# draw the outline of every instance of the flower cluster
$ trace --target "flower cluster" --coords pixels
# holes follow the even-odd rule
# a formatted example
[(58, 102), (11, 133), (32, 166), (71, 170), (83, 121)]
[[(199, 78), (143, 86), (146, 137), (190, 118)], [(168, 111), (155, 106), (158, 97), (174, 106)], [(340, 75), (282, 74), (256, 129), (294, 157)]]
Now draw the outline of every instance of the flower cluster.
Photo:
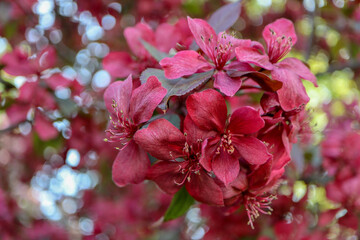
[[(104, 93), (105, 103), (110, 115), (110, 120), (105, 141), (117, 143), (118, 155), (113, 165), (113, 179), (118, 186), (124, 186), (130, 183), (139, 183), (146, 179), (154, 181), (167, 194), (176, 194), (183, 186), (196, 201), (216, 206), (226, 206), (229, 213), (244, 205), (251, 226), (260, 213), (270, 214), (272, 210), (270, 203), (276, 196), (272, 195), (280, 180), (290, 159), (291, 145), (297, 141), (297, 133), (301, 130), (304, 107), (309, 100), (301, 79), (310, 80), (316, 87), (316, 78), (302, 62), (295, 58), (284, 58), (290, 51), (297, 39), (292, 22), (286, 19), (280, 19), (266, 26), (262, 33), (268, 51), (258, 42), (237, 38), (224, 32), (217, 33), (205, 20), (188, 18), (188, 27), (198, 47), (184, 46), (174, 56), (162, 57), (159, 63), (163, 71), (163, 74), (152, 74), (148, 77), (141, 76), (141, 85), (136, 87), (137, 81), (130, 76), (123, 81), (116, 81), (110, 85)], [(145, 60), (136, 64), (141, 64), (148, 59), (156, 60), (152, 55), (166, 52), (171, 48), (176, 48), (175, 44), (165, 49), (159, 49), (151, 39), (146, 39), (154, 47), (150, 51), (141, 44), (142, 39), (152, 37), (152, 32), (145, 34), (146, 26), (143, 22), (132, 28), (125, 29), (125, 36), (133, 53)], [(260, 104), (238, 106), (234, 109), (227, 105), (227, 100), (237, 98), (241, 95), (250, 95), (255, 92), (262, 93)], [(173, 98), (165, 116), (155, 110), (166, 96), (171, 97), (175, 87), (176, 95), (181, 97)], [(115, 77), (124, 76), (119, 74), (114, 65), (105, 58), (104, 66), (109, 66)], [(195, 86), (190, 80), (205, 73), (210, 73)], [(168, 118), (174, 114), (181, 120), (178, 128)], [(119, 61), (123, 61), (123, 54), (117, 53)], [(151, 164), (148, 154), (157, 161)], [(108, 57), (113, 57), (115, 53), (110, 53)]]

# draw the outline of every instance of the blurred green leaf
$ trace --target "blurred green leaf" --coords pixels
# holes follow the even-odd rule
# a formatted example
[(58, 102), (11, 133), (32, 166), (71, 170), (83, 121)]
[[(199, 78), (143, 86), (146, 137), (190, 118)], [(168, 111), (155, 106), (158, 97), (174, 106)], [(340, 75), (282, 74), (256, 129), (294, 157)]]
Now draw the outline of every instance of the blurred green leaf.
[(170, 205), (166, 212), (164, 217), (164, 221), (167, 221), (175, 219), (185, 214), (188, 210), (194, 203), (194, 199), (190, 196), (185, 187), (182, 187), (174, 196)]
[(140, 40), (144, 47), (150, 54), (153, 57), (158, 61), (160, 61), (164, 58), (169, 57), (171, 57), (171, 55), (165, 53), (158, 50), (153, 46), (144, 40), (142, 39), (140, 39)]

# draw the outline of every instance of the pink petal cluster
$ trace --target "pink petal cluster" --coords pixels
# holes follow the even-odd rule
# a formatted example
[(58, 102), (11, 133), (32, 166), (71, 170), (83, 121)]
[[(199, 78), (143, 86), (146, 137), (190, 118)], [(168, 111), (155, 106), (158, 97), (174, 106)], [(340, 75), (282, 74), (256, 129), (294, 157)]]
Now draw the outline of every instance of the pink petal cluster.
[[(118, 186), (123, 186), (129, 183), (138, 183), (146, 179), (154, 181), (165, 193), (174, 194), (182, 187), (197, 201), (211, 205), (226, 206), (229, 212), (233, 212), (244, 205), (250, 226), (254, 227), (254, 221), (261, 213), (270, 215), (271, 209), (270, 204), (275, 197), (271, 194), (278, 184), (290, 159), (291, 144), (297, 142), (297, 134), (304, 129), (302, 121), (305, 115), (303, 107), (309, 100), (300, 78), (312, 81), (316, 86), (316, 78), (302, 62), (291, 57), (280, 61), (291, 49), (297, 39), (293, 25), (289, 20), (280, 19), (266, 26), (263, 32), (263, 36), (267, 44), (267, 54), (260, 43), (249, 40), (240, 40), (224, 32), (217, 34), (205, 20), (188, 18), (189, 28), (200, 50), (179, 50), (174, 57), (163, 58), (160, 63), (167, 81), (176, 81), (176, 79), (207, 71), (213, 71), (213, 87), (218, 89), (227, 96), (233, 96), (240, 90), (243, 81), (251, 82), (253, 77), (262, 76), (255, 80), (260, 86), (254, 87), (255, 91), (265, 91), (260, 102), (261, 107), (237, 105), (236, 109), (228, 108), (226, 98), (219, 92), (213, 89), (197, 90), (179, 100), (181, 124), (179, 129), (166, 119), (156, 119), (162, 116), (152, 117), (157, 106), (168, 93), (155, 76), (150, 77), (138, 87), (134, 88), (131, 76), (125, 80), (112, 83), (104, 93), (106, 107), (110, 113), (110, 120), (106, 141), (118, 144), (119, 153), (113, 165), (113, 179)], [(139, 23), (135, 27), (126, 29), (124, 33), (130, 47), (135, 55), (144, 59), (151, 59), (150, 54), (141, 43), (141, 38), (154, 46), (158, 46), (156, 35), (145, 23)], [(273, 79), (282, 83), (282, 87), (277, 90), (264, 87)], [(147, 153), (158, 160), (151, 166)], [(156, 31), (167, 28), (173, 28), (167, 25), (160, 25)], [(158, 49), (167, 52), (173, 43), (163, 49)], [(104, 63), (108, 66), (107, 62), (113, 55), (109, 55)], [(243, 76), (251, 72), (250, 78)], [(131, 72), (119, 71), (123, 74)], [(161, 78), (162, 83), (168, 84)]]

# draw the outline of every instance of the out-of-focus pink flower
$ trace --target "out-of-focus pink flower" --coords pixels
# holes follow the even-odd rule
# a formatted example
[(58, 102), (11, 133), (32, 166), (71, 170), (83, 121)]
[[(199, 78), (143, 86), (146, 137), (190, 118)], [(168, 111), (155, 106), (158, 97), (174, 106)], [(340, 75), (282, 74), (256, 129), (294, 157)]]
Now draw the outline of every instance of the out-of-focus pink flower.
[(39, 74), (43, 71), (54, 66), (56, 62), (56, 53), (54, 47), (48, 47), (43, 50), (35, 55), (34, 58), (30, 58), (27, 52), (24, 52), (21, 48), (17, 48), (11, 52), (4, 54), (0, 61), (1, 64), (5, 65), (3, 70), (11, 75), (18, 76), (28, 76), (34, 74)]
[(145, 69), (148, 67), (158, 66), (157, 62), (145, 48), (141, 40), (145, 41), (157, 49), (162, 52), (168, 53), (172, 48), (176, 48), (178, 44), (186, 48), (190, 45), (188, 29), (183, 23), (184, 19), (180, 19), (175, 25), (172, 25), (167, 23), (163, 23), (158, 26), (155, 31), (145, 22), (141, 22), (132, 27), (127, 27), (124, 31), (124, 35), (128, 45), (135, 58), (135, 59), (127, 52), (110, 52), (103, 60), (103, 68), (108, 71), (113, 78), (122, 78), (126, 77), (130, 74), (137, 76)]
[[(26, 120), (28, 114), (30, 110), (35, 110), (34, 113), (33, 125), (35, 130), (38, 134), (41, 139), (45, 141), (53, 138), (57, 136), (58, 132), (52, 124), (52, 123), (45, 113), (47, 111), (56, 109), (57, 105), (52, 95), (42, 87), (40, 85), (37, 81), (28, 81), (22, 85), (19, 90), (19, 95), (15, 102), (10, 107), (5, 110), (12, 124), (17, 124)], [(41, 111), (38, 107), (42, 107)]]

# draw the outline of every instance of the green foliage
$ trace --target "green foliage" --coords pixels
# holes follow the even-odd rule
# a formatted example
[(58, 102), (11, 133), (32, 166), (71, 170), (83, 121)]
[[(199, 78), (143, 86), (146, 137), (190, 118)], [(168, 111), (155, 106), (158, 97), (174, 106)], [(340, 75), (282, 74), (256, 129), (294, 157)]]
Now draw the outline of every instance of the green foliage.
[(185, 214), (188, 210), (194, 203), (194, 199), (190, 196), (185, 187), (182, 187), (174, 196), (171, 203), (164, 216), (164, 221), (167, 221), (175, 219)]

